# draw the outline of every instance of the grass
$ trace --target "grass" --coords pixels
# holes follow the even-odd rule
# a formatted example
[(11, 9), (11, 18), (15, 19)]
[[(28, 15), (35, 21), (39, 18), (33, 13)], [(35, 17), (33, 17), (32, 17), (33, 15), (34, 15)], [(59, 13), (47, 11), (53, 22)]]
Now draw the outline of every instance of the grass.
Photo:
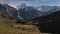
[(40, 33), (38, 29), (39, 28), (34, 25), (28, 25), (18, 24), (14, 23), (17, 21), (16, 20), (12, 20), (4, 18), (0, 16), (0, 34), (40, 34)]
[(5, 18), (4, 18), (0, 16), (0, 34), (51, 34), (49, 33), (43, 33), (39, 32), (38, 27), (36, 25), (32, 25), (29, 21), (29, 24), (18, 24), (17, 25), (16, 20), (12, 20)]

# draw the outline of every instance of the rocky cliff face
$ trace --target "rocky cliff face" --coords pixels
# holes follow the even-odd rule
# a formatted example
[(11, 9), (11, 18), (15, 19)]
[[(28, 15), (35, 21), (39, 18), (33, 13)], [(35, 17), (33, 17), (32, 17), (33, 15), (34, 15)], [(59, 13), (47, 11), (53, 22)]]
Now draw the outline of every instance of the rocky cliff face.
[(11, 17), (14, 18), (12, 17), (16, 18), (17, 16), (17, 14), (18, 10), (6, 4), (4, 5), (0, 4), (0, 14), (6, 16), (4, 17), (9, 17), (7, 18)]
[(18, 14), (18, 12), (17, 14), (18, 10), (11, 6), (7, 5), (6, 4), (8, 11), (6, 12), (10, 13), (11, 16), (9, 17), (17, 18)]
[(24, 9), (19, 9), (19, 13), (21, 13), (19, 15), (25, 20), (30, 20), (40, 16), (40, 11), (37, 10), (32, 7), (28, 6), (26, 7), (22, 8)]

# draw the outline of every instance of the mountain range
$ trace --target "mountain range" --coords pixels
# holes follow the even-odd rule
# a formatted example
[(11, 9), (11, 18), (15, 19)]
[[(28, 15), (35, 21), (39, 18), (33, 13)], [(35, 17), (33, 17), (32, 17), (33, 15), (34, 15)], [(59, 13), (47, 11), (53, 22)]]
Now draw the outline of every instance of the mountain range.
[(19, 20), (31, 20), (38, 17), (43, 16), (45, 16), (57, 11), (60, 11), (60, 6), (39, 6), (41, 7), (29, 6), (23, 5), (23, 4), (19, 6), (17, 6), (18, 10), (14, 7), (11, 6), (7, 4), (2, 5), (1, 3), (0, 5), (0, 15), (5, 15), (3, 16), (7, 17)]

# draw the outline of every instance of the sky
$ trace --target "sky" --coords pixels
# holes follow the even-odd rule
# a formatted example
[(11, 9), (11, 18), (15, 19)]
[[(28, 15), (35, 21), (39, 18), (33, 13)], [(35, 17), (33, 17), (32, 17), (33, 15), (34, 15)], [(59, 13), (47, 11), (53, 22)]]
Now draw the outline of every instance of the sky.
[(27, 5), (36, 6), (42, 6), (47, 5), (56, 6), (60, 6), (60, 0), (3, 0), (4, 2), (11, 5), (18, 6), (22, 4), (22, 3), (26, 3)]

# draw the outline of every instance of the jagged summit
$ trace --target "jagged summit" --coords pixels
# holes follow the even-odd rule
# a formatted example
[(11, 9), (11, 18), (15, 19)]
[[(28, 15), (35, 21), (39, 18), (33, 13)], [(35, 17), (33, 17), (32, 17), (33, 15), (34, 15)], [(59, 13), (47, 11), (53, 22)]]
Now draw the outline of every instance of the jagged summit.
[(16, 7), (19, 9), (21, 8), (22, 9), (26, 7), (27, 5), (24, 3), (23, 3), (20, 5)]

